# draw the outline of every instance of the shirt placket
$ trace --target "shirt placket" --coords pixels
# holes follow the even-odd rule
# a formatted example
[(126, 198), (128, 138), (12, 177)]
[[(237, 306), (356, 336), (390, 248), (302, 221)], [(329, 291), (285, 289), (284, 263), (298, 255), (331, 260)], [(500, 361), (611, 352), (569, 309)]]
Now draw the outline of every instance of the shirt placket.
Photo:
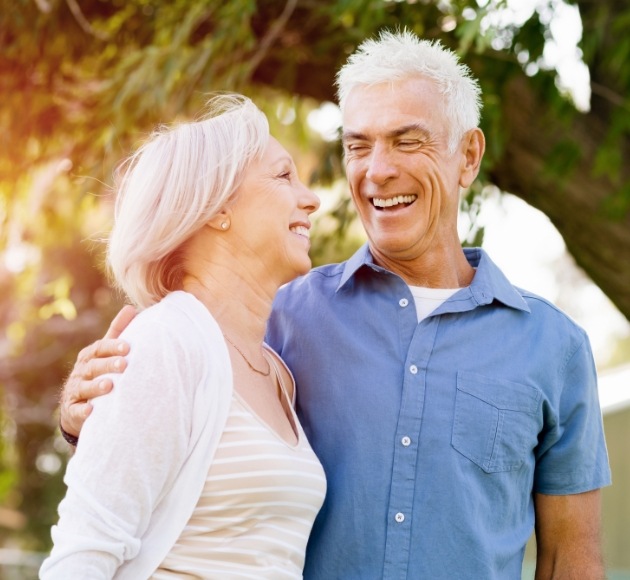
[[(431, 317), (416, 325), (405, 359), (400, 412), (394, 443), (392, 477), (386, 533), (385, 555), (383, 576), (385, 580), (406, 579), (411, 549), (412, 511), (415, 491), (419, 441), (421, 430), (427, 367), (437, 331), (439, 317)], [(406, 310), (404, 316), (415, 316), (414, 303), (404, 298), (399, 300), (399, 305)]]

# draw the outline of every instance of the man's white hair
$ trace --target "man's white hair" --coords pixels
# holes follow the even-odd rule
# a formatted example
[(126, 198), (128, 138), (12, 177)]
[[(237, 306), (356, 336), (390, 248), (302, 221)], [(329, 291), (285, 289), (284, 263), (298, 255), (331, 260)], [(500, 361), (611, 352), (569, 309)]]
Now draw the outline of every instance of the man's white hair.
[(468, 66), (460, 62), (457, 54), (442, 45), (439, 40), (433, 41), (420, 39), (412, 32), (405, 30), (401, 32), (382, 31), (377, 39), (370, 39), (363, 41), (337, 73), (336, 79), (338, 102), (343, 113), (348, 95), (353, 88), (359, 85), (373, 85), (398, 81), (419, 76), (435, 82), (440, 93), (444, 96), (443, 110), (448, 121), (449, 148), (452, 153), (465, 132), (479, 125), (481, 108), (481, 90), (478, 82), (472, 75)]
[(115, 208), (115, 219), (108, 245), (108, 264), (117, 284), (138, 307), (145, 308), (179, 287), (184, 266), (178, 251), (186, 241), (222, 210), (232, 199), (250, 162), (262, 157), (269, 141), (269, 125), (266, 117), (249, 98), (236, 94), (222, 94), (209, 99), (206, 113), (200, 120), (157, 129), (142, 146), (121, 165), (121, 178)]

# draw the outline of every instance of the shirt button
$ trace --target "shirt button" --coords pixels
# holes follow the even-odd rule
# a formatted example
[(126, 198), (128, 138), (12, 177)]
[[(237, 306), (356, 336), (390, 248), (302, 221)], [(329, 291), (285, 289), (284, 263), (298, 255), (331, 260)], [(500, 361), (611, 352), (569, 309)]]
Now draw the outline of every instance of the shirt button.
[(402, 308), (406, 307), (409, 303), (408, 299), (404, 298), (402, 298), (401, 300), (400, 298), (399, 304)]
[(416, 365), (412, 365), (409, 367), (409, 371), (413, 374), (417, 374), (418, 370), (417, 366)]
[(405, 518), (404, 514), (400, 512), (398, 512), (395, 516), (395, 520), (397, 523), (401, 523), (404, 522)]
[(401, 442), (403, 446), (407, 447), (411, 444), (411, 440), (410, 437), (406, 436), (404, 436), (403, 438), (402, 436)]

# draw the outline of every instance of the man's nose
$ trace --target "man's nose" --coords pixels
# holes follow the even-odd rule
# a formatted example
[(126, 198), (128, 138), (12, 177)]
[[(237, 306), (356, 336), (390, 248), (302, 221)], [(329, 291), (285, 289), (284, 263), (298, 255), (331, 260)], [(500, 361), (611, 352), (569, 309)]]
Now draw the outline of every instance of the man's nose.
[(380, 184), (397, 175), (398, 171), (395, 162), (394, 153), (388, 146), (376, 143), (369, 156), (368, 165), (366, 176), (369, 180), (375, 183)]

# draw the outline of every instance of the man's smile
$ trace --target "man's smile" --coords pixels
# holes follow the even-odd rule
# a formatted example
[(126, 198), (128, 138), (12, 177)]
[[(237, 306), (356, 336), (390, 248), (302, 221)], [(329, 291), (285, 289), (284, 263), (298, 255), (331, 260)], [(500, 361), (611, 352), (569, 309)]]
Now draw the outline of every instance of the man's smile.
[(402, 205), (407, 206), (413, 203), (417, 199), (417, 195), (414, 194), (410, 195), (400, 195), (390, 198), (382, 198), (376, 197), (371, 200), (372, 204), (378, 209), (393, 208)]

